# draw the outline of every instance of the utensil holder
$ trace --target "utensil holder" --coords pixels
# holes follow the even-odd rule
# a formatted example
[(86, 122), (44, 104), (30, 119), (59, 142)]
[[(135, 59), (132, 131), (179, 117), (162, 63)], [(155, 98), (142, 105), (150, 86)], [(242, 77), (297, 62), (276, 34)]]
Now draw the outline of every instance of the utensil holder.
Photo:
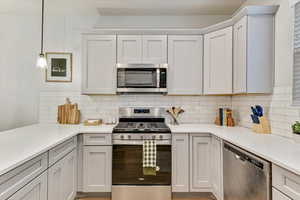
[(259, 117), (259, 119), (260, 123), (258, 124), (253, 124), (252, 129), (254, 132), (262, 134), (270, 134), (271, 132), (270, 124), (267, 118), (263, 116), (264, 117)]

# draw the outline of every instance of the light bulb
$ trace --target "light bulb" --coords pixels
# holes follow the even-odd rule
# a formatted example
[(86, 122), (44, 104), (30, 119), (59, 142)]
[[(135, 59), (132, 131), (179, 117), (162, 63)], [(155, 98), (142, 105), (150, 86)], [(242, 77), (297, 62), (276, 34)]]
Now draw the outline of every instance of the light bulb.
[(47, 61), (44, 54), (40, 54), (38, 58), (36, 66), (39, 68), (45, 69), (46, 67), (47, 69)]

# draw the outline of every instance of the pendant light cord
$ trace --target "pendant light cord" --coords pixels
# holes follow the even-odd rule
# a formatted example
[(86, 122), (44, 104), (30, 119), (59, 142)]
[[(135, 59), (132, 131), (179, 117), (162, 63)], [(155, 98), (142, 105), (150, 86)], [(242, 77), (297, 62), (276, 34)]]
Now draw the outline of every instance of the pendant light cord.
[(44, 54), (44, 0), (42, 0), (42, 15), (41, 30), (41, 54)]

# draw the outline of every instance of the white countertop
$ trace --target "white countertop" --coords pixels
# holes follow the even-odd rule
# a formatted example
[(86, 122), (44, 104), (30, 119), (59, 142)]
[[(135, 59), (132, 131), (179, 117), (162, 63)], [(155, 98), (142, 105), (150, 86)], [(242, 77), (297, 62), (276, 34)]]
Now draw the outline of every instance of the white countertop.
[[(31, 159), (40, 154), (45, 152), (68, 139), (80, 133), (111, 133), (114, 125), (106, 125), (94, 127), (88, 127), (80, 125), (67, 125), (45, 124), (39, 124), (25, 127), (2, 132), (0, 132), (0, 175), (1, 175)], [(274, 135), (255, 134), (249, 129), (238, 127), (219, 127), (214, 125), (186, 124), (185, 125), (173, 126), (169, 126), (174, 134), (183, 133), (210, 133), (227, 141), (253, 153), (280, 166), (300, 175), (300, 144), (288, 139)]]
[(7, 131), (0, 132), (0, 175), (1, 175), (33, 158), (38, 155), (45, 152), (68, 139), (80, 133), (112, 133), (113, 126), (106, 125), (102, 126), (92, 127), (88, 127), (80, 125), (67, 125), (45, 124), (38, 124), (36, 125), (28, 126)]
[(202, 125), (188, 124), (186, 125), (174, 126), (170, 126), (173, 133), (211, 133), (214, 135), (240, 147), (265, 159), (273, 163), (300, 175), (300, 143), (296, 143), (294, 140), (271, 134), (258, 134), (253, 132), (249, 129), (241, 127), (222, 127), (214, 125)]

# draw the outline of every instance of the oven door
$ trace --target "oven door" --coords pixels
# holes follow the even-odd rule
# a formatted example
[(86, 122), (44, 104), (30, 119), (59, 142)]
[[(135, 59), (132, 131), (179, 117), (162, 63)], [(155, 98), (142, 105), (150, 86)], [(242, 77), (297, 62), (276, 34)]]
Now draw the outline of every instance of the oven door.
[(171, 186), (171, 145), (157, 145), (157, 171), (156, 176), (145, 176), (143, 173), (143, 145), (113, 145), (113, 154), (112, 185), (124, 185), (155, 186)]

